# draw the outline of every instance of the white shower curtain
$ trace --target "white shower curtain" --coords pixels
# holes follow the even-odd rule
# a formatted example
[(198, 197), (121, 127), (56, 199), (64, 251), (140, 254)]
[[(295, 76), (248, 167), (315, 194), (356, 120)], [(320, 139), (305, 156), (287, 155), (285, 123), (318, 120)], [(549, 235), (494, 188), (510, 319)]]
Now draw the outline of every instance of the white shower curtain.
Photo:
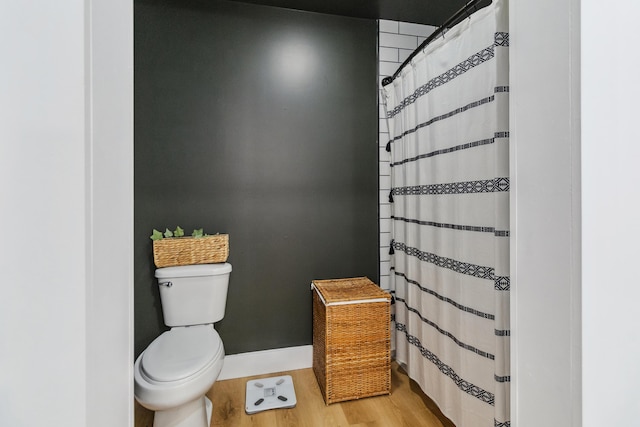
[(443, 413), (459, 427), (510, 426), (509, 415), (510, 370), (509, 363), (509, 217), (508, 24), (507, 0), (494, 0), (493, 4), (475, 13), (426, 47), (383, 92), (390, 136), (392, 190), (390, 196), (392, 213), (391, 288), (395, 295), (396, 360), (405, 366), (408, 373), (439, 406)]

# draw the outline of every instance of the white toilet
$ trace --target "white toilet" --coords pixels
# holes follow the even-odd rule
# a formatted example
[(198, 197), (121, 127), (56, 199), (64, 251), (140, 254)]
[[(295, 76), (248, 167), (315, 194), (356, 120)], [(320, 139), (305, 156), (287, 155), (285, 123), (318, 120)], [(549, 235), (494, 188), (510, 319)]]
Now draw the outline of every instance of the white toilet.
[(159, 285), (164, 321), (172, 329), (158, 336), (140, 355), (134, 363), (135, 398), (142, 406), (155, 411), (153, 427), (209, 427), (211, 418), (211, 402), (204, 394), (210, 389), (220, 373), (224, 358), (223, 342), (212, 324), (224, 318), (229, 277), (233, 267), (227, 263), (159, 268), (155, 274)]

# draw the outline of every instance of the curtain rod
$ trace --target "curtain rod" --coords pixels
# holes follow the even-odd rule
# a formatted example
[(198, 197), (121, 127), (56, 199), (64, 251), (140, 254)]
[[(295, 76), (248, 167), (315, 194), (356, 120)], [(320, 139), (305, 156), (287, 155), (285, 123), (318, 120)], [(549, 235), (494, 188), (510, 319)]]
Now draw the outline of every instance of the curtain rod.
[(484, 0), (472, 0), (468, 2), (460, 9), (456, 12), (440, 26), (412, 52), (406, 60), (405, 60), (391, 77), (385, 77), (382, 82), (383, 87), (391, 83), (396, 79), (406, 65), (431, 42), (442, 34), (450, 27), (454, 24), (458, 22), (463, 15), (469, 16), (468, 11)]

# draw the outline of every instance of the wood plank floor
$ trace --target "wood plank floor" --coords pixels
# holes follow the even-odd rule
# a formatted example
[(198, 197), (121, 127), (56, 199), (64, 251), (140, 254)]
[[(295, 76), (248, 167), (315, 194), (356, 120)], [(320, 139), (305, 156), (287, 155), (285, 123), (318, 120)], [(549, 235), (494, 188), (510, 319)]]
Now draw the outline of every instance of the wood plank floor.
[[(409, 379), (402, 369), (394, 362), (392, 366), (392, 395), (373, 397), (329, 405), (325, 404), (312, 369), (305, 369), (245, 378), (217, 381), (207, 395), (214, 404), (211, 426), (238, 427), (343, 427), (349, 426), (388, 427), (456, 427), (444, 417), (430, 399), (424, 395), (415, 382)], [(277, 409), (249, 415), (244, 412), (246, 380), (278, 376), (279, 375), (292, 375), (297, 399), (297, 407), (289, 409)], [(136, 403), (135, 410), (135, 427), (152, 427), (154, 414)]]

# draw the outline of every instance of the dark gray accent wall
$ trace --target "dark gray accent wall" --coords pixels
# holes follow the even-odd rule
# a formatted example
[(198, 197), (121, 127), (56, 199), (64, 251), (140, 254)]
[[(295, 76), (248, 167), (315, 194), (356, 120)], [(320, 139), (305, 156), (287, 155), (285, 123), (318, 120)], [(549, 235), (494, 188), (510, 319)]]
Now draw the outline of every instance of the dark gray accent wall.
[(222, 232), (230, 235), (230, 262), (233, 266), (225, 318), (216, 325), (228, 354), (310, 344), (312, 328), (310, 282), (315, 279), (366, 275), (378, 281), (378, 230), (376, 21), (342, 17), (215, 0), (205, 1), (135, 1), (135, 260), (135, 351), (137, 356), (164, 329), (149, 237), (153, 228), (182, 226), (187, 232), (203, 226), (208, 233)]

